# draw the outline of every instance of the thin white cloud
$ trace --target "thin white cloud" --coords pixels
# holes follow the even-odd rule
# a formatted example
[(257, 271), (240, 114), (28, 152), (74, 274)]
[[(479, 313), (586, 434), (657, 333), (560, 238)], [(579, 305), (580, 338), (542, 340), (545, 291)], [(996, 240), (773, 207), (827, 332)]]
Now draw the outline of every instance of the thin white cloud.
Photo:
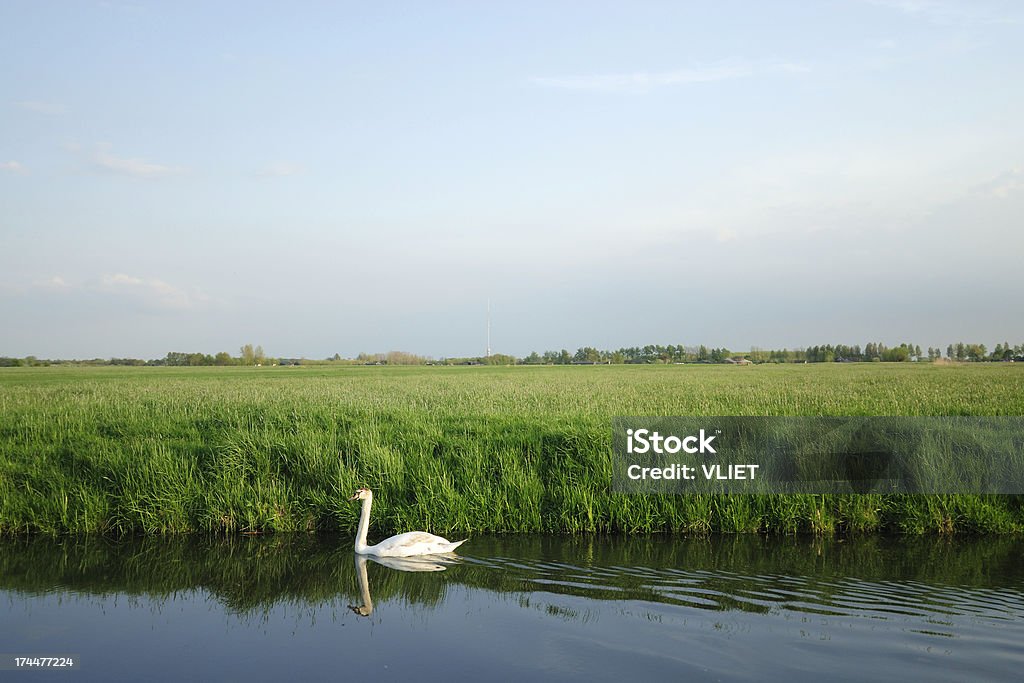
[(737, 60), (683, 68), (669, 71), (621, 73), (560, 77), (536, 77), (529, 79), (533, 84), (545, 87), (574, 90), (615, 93), (641, 93), (663, 87), (722, 81), (776, 73), (801, 73), (810, 71), (810, 67), (804, 64), (785, 62), (755, 63)]
[(37, 281), (32, 283), (32, 286), (39, 289), (54, 291), (62, 291), (71, 289), (72, 287), (60, 275), (56, 275), (45, 280)]
[(733, 228), (719, 228), (716, 234), (716, 240), (722, 243), (731, 242), (738, 239), (738, 233)]
[(984, 182), (974, 186), (972, 189), (977, 193), (1001, 199), (1005, 199), (1013, 193), (1024, 190), (1024, 171), (1020, 168), (1014, 168), (1005, 171)]
[(70, 295), (83, 294), (93, 296), (99, 295), (124, 301), (132, 301), (144, 308), (159, 310), (192, 310), (214, 302), (213, 299), (197, 287), (187, 288), (177, 286), (160, 279), (141, 277), (124, 273), (106, 273), (95, 279), (76, 282), (70, 282), (61, 275), (54, 275), (48, 278), (31, 282), (31, 289), (47, 292), (51, 294)]
[(1022, 20), (1019, 10), (1015, 12), (976, 0), (967, 1), (963, 0), (862, 0), (869, 4), (894, 10), (909, 16), (918, 17), (932, 23), (944, 25), (961, 25), (965, 23), (980, 24), (1016, 24)]
[(66, 107), (62, 104), (50, 102), (30, 100), (16, 102), (15, 104), (19, 107), (25, 110), (40, 114), (51, 115), (58, 115), (66, 113)]
[(102, 275), (97, 289), (103, 292), (126, 295), (155, 308), (177, 310), (188, 310), (209, 302), (210, 298), (196, 287), (190, 291), (154, 278), (143, 278), (123, 273)]
[(303, 173), (305, 169), (302, 165), (292, 162), (283, 160), (270, 163), (258, 170), (256, 175), (260, 177), (284, 177), (296, 175)]
[(9, 172), (17, 174), (22, 174), (26, 173), (26, 169), (20, 162), (12, 160), (4, 162), (0, 162), (0, 169)]
[(119, 157), (111, 154), (109, 145), (102, 143), (96, 145), (95, 150), (91, 156), (90, 161), (96, 169), (110, 173), (143, 179), (154, 179), (177, 174), (184, 170), (179, 167), (156, 163), (136, 158)]

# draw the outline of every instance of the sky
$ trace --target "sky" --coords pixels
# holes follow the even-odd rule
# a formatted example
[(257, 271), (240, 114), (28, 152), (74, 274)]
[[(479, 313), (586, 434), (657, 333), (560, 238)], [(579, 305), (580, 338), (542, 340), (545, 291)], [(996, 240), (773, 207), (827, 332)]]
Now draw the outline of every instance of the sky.
[(236, 352), (243, 343), (261, 344), (269, 355), (312, 358), (400, 350), (438, 357), (484, 354), (489, 300), (492, 351), (523, 356), (533, 350), (666, 344), (772, 348), (875, 341), (945, 347), (949, 342), (1024, 343), (1024, 86), (1024, 4), (983, 0), (828, 0), (788, 2), (258, 3), (7, 1), (0, 7), (0, 356), (158, 358), (170, 351)]

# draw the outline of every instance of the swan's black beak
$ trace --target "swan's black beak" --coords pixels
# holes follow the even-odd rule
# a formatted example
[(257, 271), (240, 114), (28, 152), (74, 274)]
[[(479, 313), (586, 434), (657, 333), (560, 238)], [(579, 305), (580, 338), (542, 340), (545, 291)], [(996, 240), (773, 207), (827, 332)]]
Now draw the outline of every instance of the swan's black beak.
[(358, 492), (354, 494), (347, 500), (352, 501), (359, 499), (359, 494)]

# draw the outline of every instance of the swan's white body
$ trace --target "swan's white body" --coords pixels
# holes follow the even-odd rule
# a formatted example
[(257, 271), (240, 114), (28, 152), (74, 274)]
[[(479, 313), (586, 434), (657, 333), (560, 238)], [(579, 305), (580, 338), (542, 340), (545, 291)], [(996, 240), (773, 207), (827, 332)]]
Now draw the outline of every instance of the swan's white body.
[(467, 540), (451, 542), (444, 538), (424, 532), (407, 532), (390, 537), (373, 546), (366, 544), (373, 493), (368, 489), (361, 488), (353, 495), (352, 500), (362, 499), (361, 513), (354, 550), (357, 554), (381, 557), (404, 557), (450, 553)]

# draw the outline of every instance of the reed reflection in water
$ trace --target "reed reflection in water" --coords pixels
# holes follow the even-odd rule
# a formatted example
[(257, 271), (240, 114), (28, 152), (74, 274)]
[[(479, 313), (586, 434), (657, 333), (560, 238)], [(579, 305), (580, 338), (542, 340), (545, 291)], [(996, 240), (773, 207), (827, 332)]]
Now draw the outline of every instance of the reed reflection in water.
[(1007, 537), (967, 539), (917, 538), (824, 539), (741, 537), (690, 538), (476, 537), (457, 557), (367, 558), (353, 554), (350, 539), (328, 536), (280, 535), (254, 538), (20, 539), (0, 541), (0, 587), (6, 607), (0, 637), (9, 651), (81, 651), (89, 663), (80, 673), (104, 679), (177, 678), (194, 673), (257, 680), (286, 675), (337, 676), (339, 672), (385, 677), (520, 676), (598, 680), (630, 677), (750, 680), (784, 677), (794, 680), (866, 680), (871, 679), (1012, 680), (1024, 665), (1024, 540)]

